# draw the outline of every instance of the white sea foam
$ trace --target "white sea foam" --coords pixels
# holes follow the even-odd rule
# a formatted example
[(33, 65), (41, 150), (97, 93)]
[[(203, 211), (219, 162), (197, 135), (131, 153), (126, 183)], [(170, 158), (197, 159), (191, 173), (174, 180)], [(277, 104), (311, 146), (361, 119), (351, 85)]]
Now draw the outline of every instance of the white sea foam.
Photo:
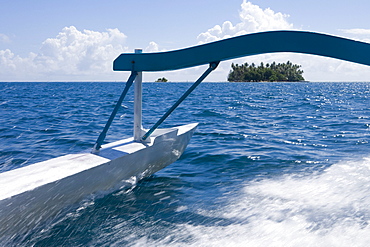
[[(153, 243), (146, 238), (147, 244), (178, 246), (328, 246), (369, 246), (370, 239), (370, 158), (355, 162), (345, 162), (333, 165), (320, 174), (302, 177), (289, 175), (275, 179), (267, 179), (246, 184), (237, 194), (228, 195), (223, 199), (228, 200), (227, 205), (214, 211), (206, 210), (199, 210), (198, 213), (207, 217), (215, 217), (227, 220), (234, 223), (223, 225), (206, 226), (201, 224), (196, 226), (190, 223), (178, 225), (169, 237)], [(185, 244), (182, 240), (190, 238), (191, 240)]]

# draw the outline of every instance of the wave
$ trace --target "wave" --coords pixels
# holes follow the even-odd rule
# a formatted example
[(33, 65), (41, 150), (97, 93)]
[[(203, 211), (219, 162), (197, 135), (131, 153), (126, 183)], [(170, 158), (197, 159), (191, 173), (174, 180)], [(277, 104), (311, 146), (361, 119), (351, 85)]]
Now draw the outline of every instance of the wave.
[[(338, 163), (317, 174), (307, 176), (297, 175), (285, 175), (275, 179), (265, 179), (244, 184), (240, 190), (232, 194), (226, 193), (221, 200), (228, 201), (225, 205), (214, 210), (198, 209), (196, 213), (203, 217), (211, 217), (220, 221), (233, 223), (208, 225), (202, 224), (195, 224), (191, 222), (180, 224), (173, 228), (172, 233), (165, 238), (158, 240), (150, 239), (146, 237), (138, 239), (131, 246), (268, 246), (367, 246), (370, 241), (370, 196), (370, 158), (365, 158), (360, 161), (351, 161)], [(179, 206), (179, 211), (191, 210), (184, 206)]]

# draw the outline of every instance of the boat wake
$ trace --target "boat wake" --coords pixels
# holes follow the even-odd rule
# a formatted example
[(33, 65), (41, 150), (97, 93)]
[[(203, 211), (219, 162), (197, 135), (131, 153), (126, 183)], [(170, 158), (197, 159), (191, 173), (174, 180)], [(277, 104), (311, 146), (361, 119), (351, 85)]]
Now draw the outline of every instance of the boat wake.
[[(195, 212), (204, 217), (212, 217), (224, 222), (233, 222), (229, 224), (216, 224), (210, 225), (187, 223), (177, 225), (169, 236), (163, 239), (155, 241), (144, 238), (139, 239), (133, 246), (151, 245), (162, 246), (278, 246), (367, 246), (370, 241), (370, 185), (370, 158), (366, 158), (360, 161), (343, 162), (331, 166), (321, 173), (308, 176), (287, 175), (276, 179), (265, 179), (248, 183), (236, 194), (225, 194), (222, 199), (228, 202), (223, 206), (215, 210), (199, 209)], [(185, 206), (180, 211), (189, 210)]]
[[(349, 161), (337, 163), (320, 172), (308, 175), (296, 174), (282, 175), (275, 178), (262, 178), (246, 182), (238, 189), (225, 192), (216, 199), (213, 207), (207, 207), (197, 204), (192, 205), (177, 201), (173, 201), (176, 197), (173, 191), (164, 189), (169, 184), (180, 181), (174, 180), (163, 181), (159, 178), (151, 178), (136, 188), (137, 181), (133, 178), (126, 181), (129, 186), (104, 197), (99, 196), (85, 200), (72, 210), (40, 228), (34, 229), (30, 235), (9, 242), (26, 243), (45, 243), (70, 241), (69, 237), (86, 230), (92, 233), (84, 242), (92, 246), (108, 246), (112, 244), (130, 246), (300, 246), (367, 246), (370, 241), (370, 164), (370, 157), (357, 161)], [(160, 212), (168, 210), (170, 214)], [(91, 226), (85, 225), (86, 220)], [(138, 221), (142, 224), (134, 223)]]

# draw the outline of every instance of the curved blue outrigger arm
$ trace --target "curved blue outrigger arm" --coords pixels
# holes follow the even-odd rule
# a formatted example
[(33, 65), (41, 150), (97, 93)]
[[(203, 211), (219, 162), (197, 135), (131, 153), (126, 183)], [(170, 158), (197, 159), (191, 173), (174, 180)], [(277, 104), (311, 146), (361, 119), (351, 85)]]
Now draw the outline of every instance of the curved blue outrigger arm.
[(113, 64), (113, 70), (120, 71), (132, 71), (133, 69), (137, 71), (159, 71), (174, 70), (207, 64), (217, 61), (222, 61), (247, 56), (267, 53), (284, 52), (290, 52), (317, 55), (339, 59), (366, 65), (370, 65), (370, 44), (366, 43), (319, 33), (300, 31), (271, 31), (244, 35), (218, 41), (188, 48), (166, 52), (134, 54), (122, 54), (116, 58)]
[[(247, 56), (269, 53), (284, 52), (288, 52), (308, 54), (334, 58), (370, 66), (370, 44), (339, 37), (311, 32), (301, 31), (271, 31), (244, 35), (192, 47), (173, 51), (152, 53), (130, 53), (122, 54), (115, 59), (113, 65), (113, 70), (118, 71), (130, 71), (133, 73), (145, 71), (160, 71), (175, 70), (207, 64), (211, 65), (204, 73), (164, 115), (141, 139), (146, 140), (150, 135), (170, 114), (205, 78), (209, 73), (215, 69), (220, 61), (232, 59)], [(96, 145), (98, 151), (103, 141), (112, 119), (110, 119), (107, 124)], [(132, 78), (130, 77), (128, 84), (132, 83)]]

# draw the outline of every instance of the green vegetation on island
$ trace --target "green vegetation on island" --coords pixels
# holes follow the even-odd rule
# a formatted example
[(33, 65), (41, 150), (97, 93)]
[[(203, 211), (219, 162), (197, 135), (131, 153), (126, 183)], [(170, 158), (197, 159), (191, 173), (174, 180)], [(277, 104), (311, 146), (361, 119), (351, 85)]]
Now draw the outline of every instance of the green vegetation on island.
[(164, 77), (160, 78), (159, 78), (154, 82), (167, 82), (168, 80)]
[(250, 64), (247, 63), (240, 65), (232, 63), (232, 70), (230, 70), (228, 77), (228, 82), (256, 82), (267, 81), (271, 82), (282, 81), (289, 81), (293, 82), (298, 81), (303, 81), (305, 80), (302, 75), (304, 70), (300, 70), (301, 65), (292, 64), (289, 60), (287, 63), (280, 63), (276, 64), (274, 61), (273, 63), (264, 65), (262, 62), (257, 68), (254, 63)]

